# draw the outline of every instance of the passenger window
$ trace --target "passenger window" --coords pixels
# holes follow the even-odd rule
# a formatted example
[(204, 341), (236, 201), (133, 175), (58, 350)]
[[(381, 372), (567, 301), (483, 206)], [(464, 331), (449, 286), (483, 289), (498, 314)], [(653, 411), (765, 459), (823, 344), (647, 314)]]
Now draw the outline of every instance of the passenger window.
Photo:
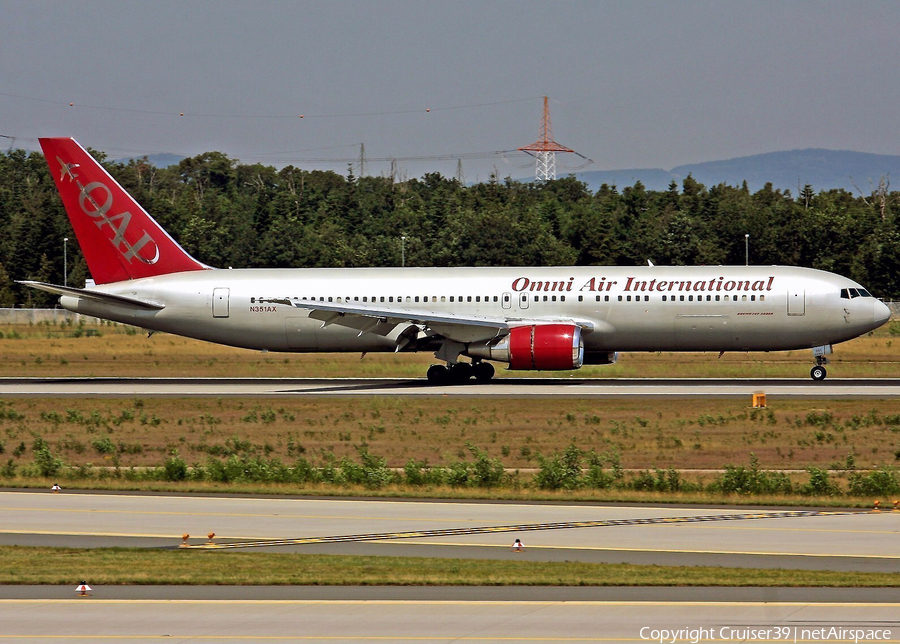
[(720, 301), (721, 297), (722, 296), (716, 295), (715, 297), (715, 301)]
[(604, 301), (607, 302), (609, 301), (609, 296), (607, 295), (605, 296), (604, 297)]
[(584, 296), (580, 295), (578, 297), (578, 302), (583, 302), (583, 297)]
[[(493, 300), (494, 302), (498, 302), (499, 300), (498, 296), (493, 296)], [(508, 298), (504, 298), (507, 299), (508, 301)]]
[(760, 295), (760, 298), (759, 296), (760, 301), (765, 301), (765, 295)]
[(333, 298), (332, 297), (328, 297), (328, 302), (332, 302), (333, 300)]
[[(601, 296), (599, 295), (596, 296), (596, 300), (598, 303), (601, 299)], [(606, 297), (608, 298), (608, 296)], [(608, 299), (606, 300), (608, 301)]]
[[(441, 301), (442, 303), (446, 302), (446, 296), (441, 296)], [(453, 299), (451, 295), (451, 300), (452, 302), (452, 298)]]
[(450, 302), (454, 302), (454, 296), (450, 296)]
[(548, 296), (544, 295), (546, 296), (543, 296), (543, 301), (546, 302), (548, 301)]
[(632, 299), (632, 298), (630, 295), (626, 297), (626, 300), (630, 302)]
[(755, 295), (751, 295), (751, 301), (755, 301), (756, 300), (756, 296)]
[(380, 297), (380, 302), (385, 302), (385, 297), (383, 296)]
[(678, 296), (680, 297), (680, 301), (685, 301), (685, 296), (681, 295), (682, 296)]
[(747, 301), (747, 295), (743, 295), (742, 297), (742, 301)]
[(662, 300), (663, 302), (667, 301), (667, 296), (663, 295), (662, 298)]
[(418, 303), (420, 301), (419, 296), (415, 296), (415, 302)]
[(540, 297), (538, 296), (534, 296), (534, 302), (538, 302), (540, 301)]
[(618, 301), (623, 301), (623, 296), (619, 295), (621, 296), (618, 296)]
[(560, 296), (560, 301), (563, 302), (565, 301), (565, 296)]
[(736, 295), (733, 296), (733, 301), (736, 302), (738, 301), (738, 296)]
[(644, 300), (645, 302), (649, 302), (650, 299), (649, 296), (644, 296)]
[(481, 297), (480, 296), (476, 296), (476, 302), (480, 302), (481, 301)]
[(467, 302), (472, 302), (472, 296), (467, 296)]

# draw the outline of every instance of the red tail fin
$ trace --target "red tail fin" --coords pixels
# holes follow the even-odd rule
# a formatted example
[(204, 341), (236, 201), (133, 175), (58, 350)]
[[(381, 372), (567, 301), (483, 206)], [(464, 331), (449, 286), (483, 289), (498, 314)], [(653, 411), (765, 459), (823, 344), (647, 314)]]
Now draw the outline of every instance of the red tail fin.
[(101, 284), (178, 272), (209, 268), (191, 257), (106, 171), (88, 152), (72, 138), (41, 138), (40, 143), (94, 281)]

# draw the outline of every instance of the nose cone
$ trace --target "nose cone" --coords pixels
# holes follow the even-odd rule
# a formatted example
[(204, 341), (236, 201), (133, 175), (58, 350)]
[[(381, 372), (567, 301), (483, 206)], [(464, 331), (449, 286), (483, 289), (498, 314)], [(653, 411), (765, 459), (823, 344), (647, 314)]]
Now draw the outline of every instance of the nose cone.
[(874, 321), (876, 325), (880, 326), (889, 320), (891, 316), (891, 309), (882, 302), (876, 300), (874, 306)]

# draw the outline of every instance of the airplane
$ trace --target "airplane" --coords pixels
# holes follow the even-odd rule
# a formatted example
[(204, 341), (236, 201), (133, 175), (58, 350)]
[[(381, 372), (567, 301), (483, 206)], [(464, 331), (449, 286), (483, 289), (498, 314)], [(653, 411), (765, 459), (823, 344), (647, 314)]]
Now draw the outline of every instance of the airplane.
[(506, 363), (511, 370), (569, 370), (617, 362), (619, 352), (758, 351), (813, 349), (812, 380), (824, 380), (832, 345), (874, 330), (890, 318), (890, 309), (859, 284), (837, 274), (806, 268), (783, 266), (615, 266), (548, 267), (214, 269), (190, 256), (115, 180), (84, 148), (71, 138), (41, 138), (40, 143), (93, 279), (83, 289), (24, 280), (23, 284), (59, 295), (61, 306), (74, 312), (136, 326), (242, 348), (284, 352), (371, 352), (432, 351), (440, 362), (427, 369), (427, 381), (438, 384), (490, 381), (495, 372), (492, 362)]

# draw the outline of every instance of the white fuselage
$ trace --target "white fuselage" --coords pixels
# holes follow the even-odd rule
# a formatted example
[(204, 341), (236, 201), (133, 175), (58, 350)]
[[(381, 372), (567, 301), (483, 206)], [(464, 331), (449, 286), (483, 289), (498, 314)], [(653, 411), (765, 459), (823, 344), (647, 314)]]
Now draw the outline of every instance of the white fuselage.
[[(845, 341), (878, 327), (889, 318), (889, 309), (874, 297), (841, 297), (842, 289), (863, 288), (848, 278), (818, 270), (778, 266), (722, 266), (678, 267), (629, 267), (271, 269), (204, 270), (170, 274), (97, 286), (95, 290), (164, 304), (161, 310), (143, 310), (64, 295), (60, 303), (70, 310), (151, 329), (249, 349), (303, 352), (328, 351), (394, 351), (398, 337), (409, 325), (401, 324), (381, 335), (309, 318), (305, 303), (389, 309), (401, 316), (405, 309), (449, 315), (502, 318), (512, 326), (543, 321), (574, 320), (583, 325), (585, 352), (622, 351), (677, 351), (780, 350), (808, 348)], [(295, 306), (270, 302), (274, 298), (289, 299)], [(462, 338), (464, 343), (482, 338)]]

